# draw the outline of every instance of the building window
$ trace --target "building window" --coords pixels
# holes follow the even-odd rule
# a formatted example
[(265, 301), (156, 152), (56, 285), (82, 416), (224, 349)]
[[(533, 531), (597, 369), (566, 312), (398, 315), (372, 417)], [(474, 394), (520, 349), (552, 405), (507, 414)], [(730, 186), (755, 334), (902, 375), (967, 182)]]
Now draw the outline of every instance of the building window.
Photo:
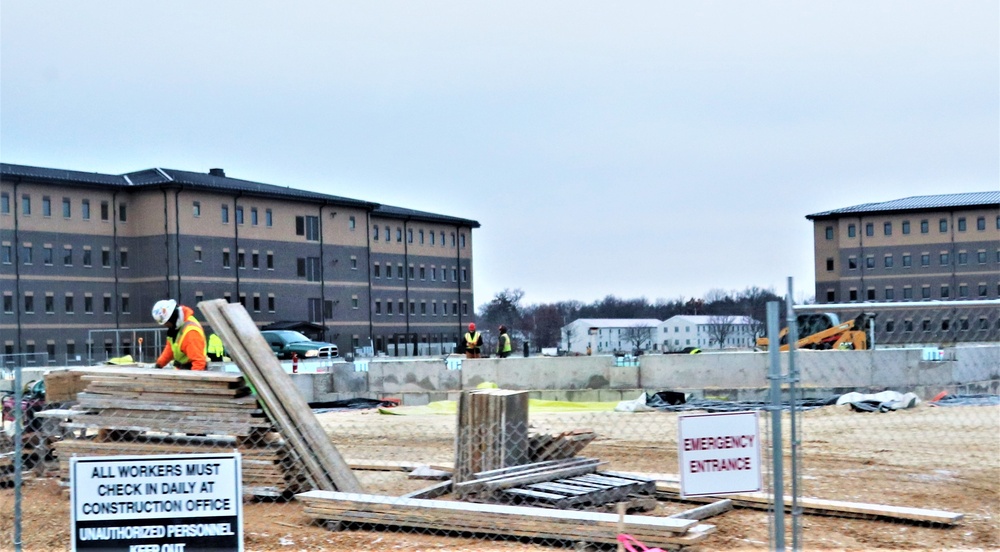
[(387, 315), (392, 315), (393, 313), (393, 303), (391, 300), (387, 300), (386, 303), (386, 311)]
[(352, 309), (358, 309), (359, 307), (359, 299), (357, 295), (353, 295), (351, 299)]
[(977, 262), (981, 264), (985, 264), (987, 260), (987, 255), (985, 250), (981, 250), (977, 252)]
[(929, 220), (925, 219), (920, 221), (920, 230), (921, 234), (925, 234), (929, 232)]
[(870, 222), (865, 224), (865, 235), (869, 237), (875, 236), (874, 235), (874, 224)]
[(5, 293), (3, 297), (3, 312), (7, 314), (13, 314), (13, 295), (9, 293)]
[(979, 216), (981, 217), (977, 217), (977, 230), (981, 231), (985, 231), (986, 227), (986, 224), (985, 217)]
[(848, 259), (848, 269), (857, 269), (857, 258), (854, 256), (849, 256)]
[(272, 210), (270, 209), (266, 209), (265, 212), (265, 224), (268, 228), (273, 226), (273, 217)]
[(43, 245), (43, 264), (50, 267), (53, 263), (54, 254), (53, 253), (53, 249), (51, 245)]
[(22, 214), (30, 216), (31, 214), (31, 199), (29, 195), (25, 194), (22, 197)]
[(968, 297), (968, 285), (963, 283), (964, 284), (959, 284), (958, 289), (958, 296), (961, 297)]
[(889, 333), (893, 332), (895, 328), (895, 322), (892, 320), (888, 320), (886, 321), (885, 330), (888, 334)]
[(826, 261), (826, 270), (829, 271), (833, 271), (834, 269), (834, 259), (832, 258), (827, 258)]
[(109, 248), (102, 248), (102, 268), (110, 268), (111, 263), (110, 258), (111, 253)]
[(120, 259), (119, 267), (123, 268), (129, 268), (128, 253), (127, 249), (121, 249), (119, 253)]
[(964, 265), (968, 263), (968, 253), (965, 251), (960, 251), (957, 256), (957, 263), (960, 265)]
[(123, 222), (127, 222), (127, 207), (125, 203), (119, 203), (119, 221), (125, 223)]
[(940, 289), (940, 295), (942, 299), (945, 299), (950, 297), (950, 286), (946, 285), (942, 285)]
[(45, 310), (46, 314), (54, 314), (54, 297), (52, 293), (46, 293), (44, 302)]
[(871, 301), (875, 300), (875, 289), (874, 287), (870, 287), (866, 290), (866, 294), (867, 300)]
[(875, 260), (873, 255), (867, 255), (865, 261), (865, 265), (867, 269), (871, 269), (875, 268)]
[(943, 252), (939, 254), (939, 264), (943, 266), (949, 265), (949, 255), (947, 252)]
[(230, 251), (227, 249), (222, 251), (222, 264), (223, 268), (227, 269), (231, 267)]
[(244, 222), (244, 211), (243, 206), (235, 206), (235, 220), (236, 224), (242, 225)]
[(404, 279), (404, 269), (402, 264), (400, 263), (401, 264), (397, 264), (397, 278), (401, 280)]
[(405, 304), (403, 300), (399, 300), (398, 303), (398, 313), (402, 315), (403, 314), (405, 314), (404, 305)]
[(460, 248), (464, 249), (466, 246), (466, 237), (464, 233), (463, 233), (459, 235), (460, 244)]
[(381, 267), (379, 263), (375, 263), (373, 267), (374, 278), (381, 278)]
[(430, 233), (429, 231), (430, 245), (432, 246), (436, 245), (435, 232), (431, 231)]
[(356, 226), (356, 220), (355, 216), (350, 216), (348, 219), (348, 224), (349, 230), (355, 230)]
[(411, 281), (415, 279), (415, 270), (413, 265), (409, 265), (407, 268), (407, 273), (408, 277)]
[(82, 218), (85, 220), (89, 220), (91, 217), (90, 201), (91, 200), (87, 199), (82, 200), (81, 209)]
[(274, 270), (274, 257), (273, 252), (267, 252), (266, 255), (266, 268), (269, 270)]
[(22, 247), (22, 254), (23, 264), (27, 265), (31, 265), (33, 261), (32, 257), (33, 251), (32, 245), (29, 243), (25, 243)]
[(456, 234), (453, 232), (450, 233), (451, 241), (451, 247), (456, 247)]
[(904, 286), (903, 291), (903, 299), (905, 300), (909, 300), (913, 298), (912, 287), (910, 286)]
[(858, 294), (857, 289), (850, 289), (849, 292), (849, 301), (857, 301), (858, 297)]
[(0, 214), (10, 214), (10, 195), (6, 192), (2, 192), (0, 195)]
[(128, 295), (121, 295), (121, 313), (126, 314), (130, 314), (130, 300)]
[(245, 250), (238, 250), (237, 255), (237, 267), (240, 269), (245, 269)]
[(431, 281), (436, 281), (436, 267), (432, 266), (430, 268), (430, 277)]
[(908, 220), (904, 220), (901, 225), (903, 234), (910, 234), (910, 223)]
[(42, 201), (42, 213), (43, 217), (51, 217), (51, 200), (49, 196), (43, 196)]
[(84, 267), (92, 267), (92, 252), (89, 246), (85, 246), (83, 253), (83, 257), (82, 261)]
[(229, 223), (229, 206), (224, 203), (221, 207), (221, 221), (224, 225)]
[(895, 299), (894, 292), (894, 288), (890, 287), (886, 287), (884, 291), (884, 296), (886, 301), (892, 301)]
[(261, 299), (259, 294), (254, 294), (252, 300), (252, 307), (254, 312), (260, 312), (261, 306)]
[(893, 266), (893, 256), (890, 254), (888, 254), (884, 256), (884, 267), (887, 268), (892, 268)]
[(892, 223), (890, 222), (885, 222), (884, 225), (884, 235), (887, 236), (891, 236), (892, 234)]
[(110, 221), (110, 206), (108, 201), (101, 201), (100, 209), (101, 217), (101, 221)]
[(921, 266), (925, 267), (930, 265), (929, 264), (929, 257), (930, 259), (929, 253), (925, 253), (921, 255)]
[(25, 294), (24, 299), (24, 313), (34, 313), (34, 307), (33, 294)]
[(103, 310), (104, 314), (112, 314), (112, 299), (110, 294), (105, 294), (103, 297)]
[(979, 283), (978, 286), (978, 293), (979, 297), (987, 297), (988, 287), (986, 283)]
[(465, 266), (462, 269), (462, 282), (468, 282), (468, 270)]
[(425, 234), (424, 230), (419, 230), (419, 244), (423, 245), (425, 242)]
[(381, 314), (381, 300), (375, 300), (374, 304), (375, 310), (375, 314)]
[(947, 224), (947, 219), (943, 218), (939, 220), (939, 230), (942, 234), (943, 233), (947, 232), (948, 222)]
[(833, 290), (827, 290), (826, 295), (826, 301), (829, 303), (835, 302), (835, 291)]
[(446, 245), (445, 242), (445, 233), (446, 232), (442, 231), (440, 233), (440, 243), (441, 247), (444, 247)]
[[(825, 229), (825, 239), (829, 240), (833, 240), (834, 238), (834, 230), (832, 226), (826, 226)], [(849, 228), (849, 234), (850, 232), (850, 226)]]
[(374, 224), (373, 229), (373, 237), (374, 241), (378, 241), (379, 239), (379, 226)]
[(201, 214), (201, 206), (200, 201), (194, 201), (193, 204), (193, 217), (195, 218), (199, 218)]
[(87, 314), (93, 314), (93, 298), (91, 294), (86, 294), (84, 298), (84, 312)]
[(905, 267), (910, 267), (912, 264), (911, 255), (909, 254), (903, 254), (902, 257), (902, 266)]
[(252, 268), (255, 270), (259, 270), (259, 252), (255, 251), (253, 251), (251, 255), (252, 263)]
[(422, 264), (419, 268), (419, 274), (420, 280), (426, 280), (426, 270), (425, 268)]
[(305, 258), (297, 258), (297, 276), (306, 278), (307, 281), (320, 281), (321, 277), (321, 272), (320, 259), (317, 257), (309, 257)]
[(68, 198), (63, 198), (62, 202), (63, 218), (71, 218), (71, 200)]
[(275, 298), (273, 295), (269, 295), (268, 298), (268, 312), (272, 312), (271, 313), (275, 312)]
[(391, 241), (391, 236), (390, 238), (391, 231), (390, 227), (388, 225), (384, 227), (384, 239), (387, 243)]
[(924, 299), (930, 299), (931, 296), (930, 287), (929, 285), (923, 285), (921, 289), (921, 298)]
[(64, 246), (64, 266), (73, 266), (73, 250), (72, 246)]
[[(256, 227), (259, 223), (259, 216), (257, 207), (252, 207), (250, 212), (251, 214), (251, 225)], [(258, 298), (258, 305), (259, 303), (259, 296)]]
[(358, 261), (357, 257), (352, 255), (350, 258), (350, 267), (353, 271), (358, 269)]
[(427, 313), (427, 306), (425, 301), (421, 301), (420, 306), (420, 314), (422, 315), (426, 315)]
[(957, 230), (960, 232), (965, 232), (967, 229), (966, 219), (964, 217), (960, 217), (957, 221)]

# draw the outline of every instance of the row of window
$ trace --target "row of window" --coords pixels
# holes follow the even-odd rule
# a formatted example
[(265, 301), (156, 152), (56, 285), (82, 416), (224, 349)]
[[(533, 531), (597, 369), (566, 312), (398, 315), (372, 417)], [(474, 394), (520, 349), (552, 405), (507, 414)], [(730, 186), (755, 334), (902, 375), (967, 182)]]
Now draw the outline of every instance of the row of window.
[[(423, 229), (418, 229), (415, 233), (413, 228), (408, 228), (405, 233), (407, 243), (415, 243), (415, 234), (416, 236), (416, 243), (423, 245), (428, 244), (432, 246), (438, 245), (441, 247), (446, 247), (446, 235), (444, 231), (437, 233), (432, 230), (426, 231)], [(382, 239), (386, 242), (392, 242), (392, 228), (388, 225), (382, 226), (375, 224), (373, 228), (372, 236), (374, 241), (380, 241), (380, 227)], [(466, 238), (464, 233), (459, 233), (456, 238), (456, 232), (450, 232), (450, 247), (458, 247), (464, 249), (466, 246)], [(404, 229), (401, 227), (396, 227), (395, 232), (396, 242), (402, 243), (404, 238)]]
[[(959, 217), (956, 221), (956, 231), (965, 233), (968, 229), (967, 217)], [(922, 218), (919, 222), (920, 234), (926, 234), (930, 232), (931, 220)], [(976, 221), (976, 231), (985, 231), (987, 227), (986, 216), (977, 216)], [(948, 233), (948, 218), (939, 218), (937, 224), (939, 233)], [(885, 221), (882, 225), (883, 236), (893, 236), (893, 222)], [(875, 236), (875, 222), (869, 222), (864, 225), (865, 236), (870, 237)], [(907, 235), (911, 233), (911, 223), (908, 219), (901, 222), (901, 233)], [(857, 237), (857, 227), (853, 222), (847, 225), (847, 234), (849, 238)], [(834, 240), (834, 226), (826, 226), (825, 231), (825, 239)], [(1000, 215), (996, 219), (996, 228), (1000, 231)]]
[[(919, 298), (924, 300), (935, 299), (952, 299), (952, 286), (948, 284), (940, 284), (937, 297), (932, 297), (932, 285), (927, 284), (920, 286)], [(884, 286), (881, 300), (888, 301), (894, 301), (898, 299), (911, 300), (915, 299), (913, 286), (906, 285), (901, 287), (901, 297), (896, 296), (896, 288), (892, 286)], [(970, 298), (970, 285), (960, 282), (957, 286), (955, 298)], [(981, 282), (976, 285), (977, 298), (987, 298), (989, 294), (989, 284)], [(865, 291), (865, 300), (870, 301), (880, 300), (875, 287), (868, 287)], [(848, 301), (859, 301), (859, 290), (851, 287), (848, 291)], [(826, 302), (831, 303), (836, 302), (836, 290), (828, 289), (826, 293)], [(997, 284), (997, 294), (1000, 295), (1000, 284)]]
[[(28, 241), (21, 244), (20, 255), (21, 262), (26, 265), (31, 265), (35, 263), (35, 246)], [(43, 244), (40, 248), (40, 261), (43, 265), (50, 266), (55, 264), (56, 252), (55, 248), (49, 244)], [(4, 241), (0, 246), (0, 264), (13, 264), (13, 244)], [(60, 251), (61, 261), (64, 266), (74, 266), (75, 260), (74, 248), (70, 245), (64, 245)], [(83, 246), (80, 253), (80, 261), (84, 267), (93, 267), (94, 255), (91, 246)], [(105, 268), (111, 268), (112, 253), (109, 247), (102, 247), (100, 253), (101, 266)], [(123, 247), (118, 250), (118, 262), (120, 268), (129, 268), (129, 262), (128, 249)]]
[[(970, 252), (961, 249), (954, 258), (955, 264), (959, 266), (968, 265), (970, 260)], [(937, 261), (939, 266), (952, 266), (952, 256), (948, 251), (937, 253)], [(975, 261), (979, 264), (986, 264), (989, 260), (990, 255), (986, 250), (982, 249), (975, 252)], [(864, 260), (864, 269), (876, 269), (876, 255), (865, 255)], [(927, 267), (931, 265), (932, 259), (932, 254), (928, 252), (920, 253), (920, 267)], [(911, 267), (913, 263), (912, 255), (908, 252), (900, 255), (901, 267)], [(884, 254), (883, 259), (883, 268), (893, 268), (895, 264), (895, 258), (893, 254)], [(859, 258), (852, 254), (847, 261), (849, 271), (859, 269)], [(835, 271), (835, 260), (829, 256), (826, 260), (826, 271), (831, 272)], [(996, 263), (1000, 263), (1000, 250), (997, 250), (994, 257)]]
[[(77, 295), (67, 292), (63, 297), (63, 307), (62, 314), (72, 315), (77, 313), (77, 307), (81, 306), (83, 314), (95, 314), (95, 296), (90, 293), (83, 293), (82, 298), (82, 306), (77, 301)], [(123, 294), (119, 297), (116, 306), (114, 298), (111, 294), (106, 293), (100, 298), (103, 314), (115, 314), (115, 309), (122, 314), (131, 314), (131, 303), (129, 294)], [(262, 304), (262, 297), (258, 294), (253, 294), (248, 305), (246, 294), (239, 294), (239, 301), (246, 308), (255, 312), (261, 312)], [(56, 314), (56, 295), (52, 292), (46, 292), (41, 302), (44, 314)], [(23, 314), (36, 314), (36, 300), (34, 292), (25, 292), (22, 297), (23, 303)], [(2, 297), (2, 307), (4, 314), (14, 314), (14, 298), (12, 293), (6, 292)], [(275, 312), (275, 297), (272, 293), (265, 297), (267, 312)], [(199, 292), (195, 297), (195, 304), (204, 300), (203, 294)], [(232, 300), (231, 294), (227, 293), (223, 296), (228, 303)]]
[[(417, 279), (425, 281), (428, 279), (428, 268), (424, 265), (415, 266), (411, 264), (406, 268), (405, 274), (406, 278), (412, 281)], [(379, 263), (374, 263), (373, 268), (373, 278), (379, 279), (383, 278), (388, 279), (393, 279), (393, 267), (391, 263), (386, 263), (383, 270), (383, 266)], [(448, 270), (445, 266), (437, 267), (432, 264), (429, 268), (429, 277), (430, 281), (439, 281), (444, 282), (448, 281)], [(397, 279), (404, 279), (404, 265), (401, 263), (397, 263), (395, 273)], [(459, 269), (453, 266), (450, 268), (452, 282), (457, 282), (459, 275)], [(468, 269), (465, 267), (461, 267), (461, 282), (468, 282)]]
[[(7, 215), (11, 213), (11, 198), (9, 192), (1, 192), (0, 197), (0, 214)], [(53, 202), (50, 196), (42, 196), (41, 207), (41, 216), (51, 218), (53, 210)], [(23, 194), (21, 201), (23, 216), (32, 216), (32, 199), (30, 194)], [(73, 210), (72, 200), (67, 197), (62, 197), (62, 218), (71, 219)], [(99, 202), (100, 220), (105, 221), (110, 221), (110, 201), (103, 200)], [(90, 220), (92, 216), (91, 209), (91, 201), (83, 198), (80, 205), (81, 219)], [(126, 203), (118, 203), (118, 218), (120, 222), (127, 222), (127, 208)]]
[[(948, 331), (953, 329), (953, 325), (950, 319), (947, 318), (941, 319), (939, 324), (934, 324), (930, 318), (924, 318), (920, 323), (920, 330), (925, 332), (932, 331)], [(976, 330), (985, 331), (990, 330), (990, 323), (987, 317), (983, 316), (978, 318), (974, 325)], [(964, 317), (957, 320), (957, 324), (954, 325), (958, 330), (967, 331), (973, 328), (973, 323), (967, 318)], [(915, 331), (914, 319), (903, 319), (900, 325), (902, 332), (911, 332)], [(884, 331), (890, 333), (896, 331), (897, 327), (896, 321), (890, 319), (885, 322)], [(998, 319), (996, 325), (997, 329), (1000, 329), (1000, 319)]]
[[(383, 311), (383, 299), (374, 299), (374, 315), (380, 315), (384, 314), (389, 315), (397, 314), (402, 315), (408, 314), (413, 315), (417, 315), (418, 302), (412, 300), (409, 301), (409, 311), (406, 310), (407, 302), (401, 299), (395, 302), (390, 299), (384, 300), (385, 310)], [(430, 302), (430, 307), (428, 310), (428, 301), (419, 301), (419, 315), (441, 316), (449, 316), (448, 301), (440, 301), (440, 310), (438, 302), (435, 300)], [(459, 315), (459, 301), (452, 301), (450, 315), (455, 316)], [(461, 314), (464, 316), (468, 315), (468, 305), (464, 300), (461, 304)], [(398, 306), (394, 312), (394, 304)]]

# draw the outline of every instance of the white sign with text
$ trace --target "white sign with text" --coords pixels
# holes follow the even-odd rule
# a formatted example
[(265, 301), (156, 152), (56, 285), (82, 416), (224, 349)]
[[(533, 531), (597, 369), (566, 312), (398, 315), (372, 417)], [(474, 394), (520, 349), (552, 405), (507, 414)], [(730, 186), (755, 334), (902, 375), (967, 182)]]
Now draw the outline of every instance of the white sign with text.
[(242, 550), (242, 511), (241, 458), (239, 453), (201, 454), (89, 457), (70, 457), (72, 551), (94, 550), (133, 552), (193, 552), (215, 550)]
[(682, 496), (703, 496), (758, 492), (762, 489), (759, 419), (757, 412), (737, 412), (683, 415), (678, 418), (678, 453)]

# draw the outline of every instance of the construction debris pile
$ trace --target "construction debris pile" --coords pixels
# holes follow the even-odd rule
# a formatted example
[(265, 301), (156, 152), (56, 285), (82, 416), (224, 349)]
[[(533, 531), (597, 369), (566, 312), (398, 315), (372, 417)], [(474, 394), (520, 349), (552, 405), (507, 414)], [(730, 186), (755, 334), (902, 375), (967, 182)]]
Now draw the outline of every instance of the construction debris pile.
[(77, 404), (70, 409), (46, 412), (66, 420), (60, 425), (71, 432), (54, 445), (59, 461), (61, 479), (69, 480), (69, 458), (74, 455), (92, 456), (230, 452), (235, 449), (242, 454), (244, 492), (255, 496), (284, 496), (307, 489), (303, 476), (290, 456), (289, 448), (266, 416), (241, 375), (216, 372), (200, 372), (135, 368), (103, 368), (81, 374), (81, 379), (87, 383), (85, 390), (77, 395)]

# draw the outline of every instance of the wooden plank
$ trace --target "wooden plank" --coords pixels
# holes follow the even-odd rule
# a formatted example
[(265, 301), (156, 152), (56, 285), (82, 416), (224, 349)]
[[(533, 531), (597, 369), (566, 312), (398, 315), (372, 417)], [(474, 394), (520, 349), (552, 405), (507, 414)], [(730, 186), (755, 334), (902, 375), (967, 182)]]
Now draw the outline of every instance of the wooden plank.
[[(316, 417), (275, 356), (243, 306), (238, 303), (226, 304), (224, 300), (216, 300), (222, 303), (219, 308), (225, 318), (236, 331), (237, 337), (244, 348), (253, 352), (256, 366), (263, 377), (262, 383), (275, 390), (280, 402), (275, 405), (285, 410), (294, 424), (295, 430), (302, 434), (303, 438), (310, 448), (302, 453), (311, 453), (315, 455), (339, 490), (350, 492), (361, 492), (363, 488), (319, 423)], [(260, 386), (254, 382), (255, 387), (260, 391)]]
[[(198, 307), (202, 311), (216, 333), (223, 341), (230, 356), (238, 365), (243, 373), (255, 387), (268, 415), (281, 430), (291, 446), (292, 455), (303, 465), (308, 479), (315, 488), (323, 490), (335, 490), (336, 486), (319, 461), (313, 456), (305, 438), (297, 431), (278, 398), (264, 379), (255, 363), (254, 358), (237, 337), (237, 332), (220, 310), (225, 304), (225, 300), (199, 302)], [(254, 331), (259, 335), (259, 329)]]
[(446, 495), (450, 493), (452, 488), (452, 480), (447, 480), (413, 492), (403, 495), (402, 498), (423, 499), (431, 499)]
[(681, 512), (667, 516), (673, 518), (697, 520), (703, 520), (724, 513), (733, 509), (733, 502), (730, 498), (714, 502), (710, 504)]
[[(797, 503), (806, 513), (831, 516), (869, 518), (873, 517), (952, 525), (962, 520), (965, 514), (939, 510), (874, 504), (849, 502), (814, 498), (800, 498)], [(739, 506), (767, 510), (773, 506), (773, 495), (769, 493), (743, 493), (725, 496)], [(695, 502), (710, 502), (723, 497), (692, 497), (680, 498), (680, 484), (657, 480), (656, 486), (657, 492), (668, 496), (673, 500), (681, 500)], [(792, 504), (792, 495), (784, 495), (786, 508), (790, 511)]]
[(594, 463), (555, 469), (540, 472), (486, 479), (469, 481), (455, 485), (456, 491), (460, 490), (465, 493), (486, 492), (491, 492), (533, 483), (575, 476), (592, 472), (596, 470), (599, 463), (595, 459)]

